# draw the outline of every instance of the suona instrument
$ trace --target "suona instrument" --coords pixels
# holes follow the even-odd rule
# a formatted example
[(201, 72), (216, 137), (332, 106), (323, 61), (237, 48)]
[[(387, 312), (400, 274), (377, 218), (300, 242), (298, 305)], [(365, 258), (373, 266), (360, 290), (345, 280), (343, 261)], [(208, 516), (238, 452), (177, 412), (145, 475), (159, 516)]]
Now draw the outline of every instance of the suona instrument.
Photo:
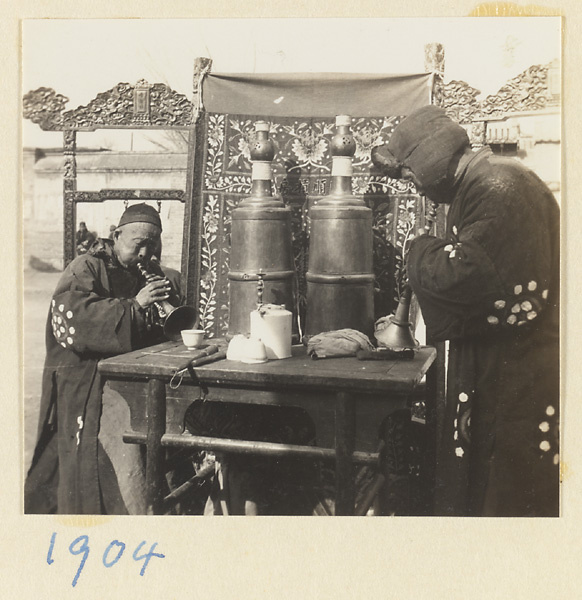
[[(179, 341), (181, 337), (180, 332), (185, 329), (191, 329), (195, 327), (197, 320), (197, 312), (193, 307), (187, 306), (181, 306), (175, 307), (167, 300), (154, 302), (163, 330), (164, 335), (170, 340)], [(157, 276), (149, 271), (142, 263), (138, 263), (137, 268), (147, 283)]]

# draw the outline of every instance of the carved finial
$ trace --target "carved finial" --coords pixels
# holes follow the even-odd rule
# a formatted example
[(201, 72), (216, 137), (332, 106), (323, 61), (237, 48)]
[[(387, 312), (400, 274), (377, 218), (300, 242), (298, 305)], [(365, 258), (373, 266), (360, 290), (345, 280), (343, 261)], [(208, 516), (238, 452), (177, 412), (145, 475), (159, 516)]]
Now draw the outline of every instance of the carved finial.
[(197, 123), (204, 111), (202, 92), (202, 84), (205, 77), (212, 70), (212, 59), (204, 57), (197, 57), (194, 62), (193, 87), (194, 122)]
[(436, 72), (442, 77), (444, 77), (445, 65), (445, 50), (443, 44), (434, 42), (425, 45), (424, 49), (425, 53), (425, 72)]

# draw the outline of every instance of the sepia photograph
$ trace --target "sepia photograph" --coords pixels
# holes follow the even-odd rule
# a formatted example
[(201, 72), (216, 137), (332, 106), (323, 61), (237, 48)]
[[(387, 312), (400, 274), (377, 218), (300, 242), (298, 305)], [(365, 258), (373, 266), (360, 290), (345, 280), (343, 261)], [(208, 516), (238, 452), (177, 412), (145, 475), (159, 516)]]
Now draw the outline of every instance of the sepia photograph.
[(560, 206), (562, 199), (562, 21), (560, 17), (461, 18), (225, 19), (148, 20), (26, 19), (22, 22), (22, 85), (23, 509), (25, 515), (476, 517), (560, 517)]

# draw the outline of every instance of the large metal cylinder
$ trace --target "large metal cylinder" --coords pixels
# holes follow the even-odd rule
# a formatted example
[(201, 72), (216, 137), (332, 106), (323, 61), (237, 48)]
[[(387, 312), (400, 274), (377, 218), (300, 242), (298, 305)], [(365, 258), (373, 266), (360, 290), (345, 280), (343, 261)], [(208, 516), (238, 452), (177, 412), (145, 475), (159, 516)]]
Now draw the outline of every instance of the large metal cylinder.
[[(268, 137), (269, 124), (259, 121), (255, 125), (256, 141), (251, 147), (252, 183), (250, 196), (242, 201), (232, 213), (230, 270), (229, 269), (230, 301), (229, 325), (227, 338), (232, 338), (235, 334), (250, 334), (250, 313), (257, 308), (257, 288), (259, 277), (263, 280), (262, 301), (266, 304), (282, 305), (294, 314), (293, 289), (293, 279), (294, 273), (291, 232), (291, 213), (279, 196), (272, 196), (271, 165), (275, 151), (274, 144)], [(294, 332), (298, 329), (294, 318)]]
[(319, 201), (310, 211), (311, 225), (310, 236), (309, 267), (306, 275), (307, 285), (306, 337), (322, 332), (346, 328), (356, 329), (370, 336), (373, 331), (374, 314), (373, 297), (373, 261), (372, 212), (361, 199), (353, 195), (351, 187), (352, 173), (352, 160), (355, 150), (355, 142), (350, 130), (350, 116), (338, 116), (336, 120), (337, 132), (332, 140), (331, 147), (333, 164), (330, 194)]

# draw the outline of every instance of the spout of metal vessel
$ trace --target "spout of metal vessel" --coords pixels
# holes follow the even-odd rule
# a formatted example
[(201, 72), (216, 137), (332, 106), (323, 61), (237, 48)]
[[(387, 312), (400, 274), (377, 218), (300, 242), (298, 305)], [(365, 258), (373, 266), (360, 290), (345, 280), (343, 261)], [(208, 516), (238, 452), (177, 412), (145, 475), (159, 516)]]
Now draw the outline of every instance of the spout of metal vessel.
[(310, 231), (309, 264), (306, 276), (307, 284), (307, 307), (305, 333), (307, 337), (326, 331), (351, 328), (371, 336), (373, 331), (374, 312), (373, 299), (373, 251), (372, 212), (361, 197), (355, 196), (352, 191), (352, 161), (356, 148), (349, 115), (336, 116), (336, 133), (331, 141), (332, 169), (329, 194), (318, 201), (310, 210), (311, 227)]
[(407, 284), (402, 291), (396, 311), (389, 324), (381, 333), (381, 344), (385, 347), (395, 349), (405, 349), (416, 348), (418, 344), (413, 335), (412, 324), (410, 321), (410, 308), (412, 296), (412, 288)]
[[(257, 284), (260, 278), (264, 283), (262, 294), (262, 303), (281, 305), (294, 314), (293, 288), (294, 268), (292, 248), (291, 211), (285, 205), (279, 195), (274, 195), (272, 189), (272, 162), (275, 155), (275, 145), (269, 137), (269, 124), (263, 121), (255, 122), (254, 140), (250, 145), (252, 169), (250, 195), (242, 200), (232, 213), (229, 283), (229, 320), (227, 340), (238, 334), (250, 334), (250, 313), (257, 308)], [(293, 318), (293, 330), (296, 336), (297, 328), (296, 318)]]

